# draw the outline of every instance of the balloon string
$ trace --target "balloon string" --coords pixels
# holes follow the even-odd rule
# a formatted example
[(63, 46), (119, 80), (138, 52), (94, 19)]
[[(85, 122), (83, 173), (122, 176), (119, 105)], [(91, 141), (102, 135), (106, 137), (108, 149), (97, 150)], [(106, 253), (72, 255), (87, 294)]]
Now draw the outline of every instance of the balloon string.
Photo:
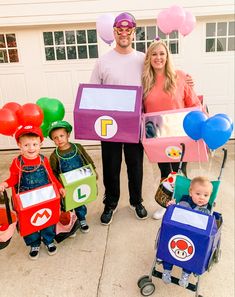
[(200, 173), (202, 169), (201, 164), (201, 159), (200, 148), (199, 141), (195, 141), (197, 142), (197, 147), (199, 159), (199, 167)]
[(215, 150), (212, 150), (211, 153), (211, 157), (209, 161), (209, 166), (208, 164), (209, 168), (208, 166), (208, 172), (211, 173), (212, 167), (213, 157), (214, 159), (215, 154)]

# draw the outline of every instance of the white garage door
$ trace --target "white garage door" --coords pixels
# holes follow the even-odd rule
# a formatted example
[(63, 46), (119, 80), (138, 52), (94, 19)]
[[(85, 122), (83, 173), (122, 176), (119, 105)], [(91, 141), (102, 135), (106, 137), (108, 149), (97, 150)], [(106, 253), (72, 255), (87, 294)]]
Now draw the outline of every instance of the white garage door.
[[(90, 73), (96, 59), (70, 60), (67, 55), (65, 60), (46, 60), (43, 36), (43, 32), (47, 31), (52, 32), (64, 32), (58, 27), (47, 28), (18, 30), (9, 30), (4, 32), (5, 38), (14, 33), (16, 37), (19, 63), (2, 63), (0, 67), (0, 108), (6, 103), (11, 101), (20, 103), (22, 105), (29, 102), (34, 103), (41, 97), (46, 97), (57, 98), (64, 104), (66, 112), (64, 119), (73, 124), (73, 111), (77, 90), (79, 83), (89, 82)], [(0, 135), (0, 149), (16, 148), (15, 140), (11, 137)], [(87, 44), (83, 44), (80, 51), (81, 55), (89, 55), (84, 48)], [(44, 146), (51, 146), (54, 144), (47, 138), (44, 142)], [(96, 144), (99, 142), (91, 141), (82, 141), (83, 144)], [(78, 32), (87, 33), (86, 28)], [(57, 43), (62, 43), (59, 35)], [(71, 141), (74, 140), (72, 134)], [(67, 25), (66, 30), (70, 29)], [(53, 40), (54, 44), (57, 41)]]
[[(10, 29), (4, 32), (5, 36), (14, 32), (17, 40), (17, 46), (19, 59), (19, 63), (0, 63), (0, 108), (7, 102), (12, 101), (22, 104), (30, 102), (34, 103), (41, 97), (48, 97), (57, 98), (63, 102), (66, 112), (65, 119), (73, 124), (73, 110), (77, 89), (79, 83), (88, 83), (91, 71), (96, 59), (83, 59), (77, 60), (69, 59), (67, 55), (65, 60), (46, 60), (43, 32), (60, 32), (65, 30), (65, 26), (60, 26), (52, 27), (29, 28), (22, 30), (14, 30)], [(174, 55), (175, 64), (179, 68), (191, 74), (195, 81), (195, 88), (198, 94), (203, 95), (211, 115), (218, 113), (226, 113), (234, 120), (234, 50), (228, 50), (229, 41), (232, 37), (234, 43), (234, 25), (232, 30), (229, 25), (233, 20), (227, 17), (226, 19), (225, 18), (209, 19), (204, 18), (197, 20), (197, 25), (193, 33), (185, 37), (180, 37), (179, 42), (179, 54)], [(0, 149), (5, 149), (16, 148), (15, 140), (11, 137), (0, 135)], [(83, 28), (79, 29), (80, 38), (87, 38), (88, 31), (92, 29), (83, 25)], [(98, 45), (100, 55), (110, 49), (101, 41)], [(52, 43), (55, 48), (59, 46), (62, 42), (58, 34), (58, 40), (53, 39)], [(89, 54), (89, 44), (81, 44), (81, 56), (85, 53), (84, 46), (86, 46)], [(212, 39), (208, 41), (208, 49), (213, 49), (213, 40), (215, 41), (214, 51), (206, 51), (206, 39)], [(49, 139), (44, 142), (45, 147), (54, 145)], [(74, 25), (66, 25), (66, 30), (74, 31)], [(81, 143), (92, 144), (96, 144), (99, 142), (91, 141), (84, 141)], [(217, 45), (219, 42), (226, 47), (222, 50)], [(148, 22), (142, 22), (144, 27)], [(50, 57), (50, 49), (47, 56)], [(68, 38), (67, 43), (71, 42)]]

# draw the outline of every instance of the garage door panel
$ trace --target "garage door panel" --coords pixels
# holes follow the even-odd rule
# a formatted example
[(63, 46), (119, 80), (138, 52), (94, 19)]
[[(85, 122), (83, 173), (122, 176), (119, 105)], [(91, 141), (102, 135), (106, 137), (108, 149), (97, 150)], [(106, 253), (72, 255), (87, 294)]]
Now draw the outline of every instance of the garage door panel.
[(205, 94), (210, 97), (217, 101), (221, 99), (221, 96), (225, 96), (228, 97), (229, 95), (230, 90), (229, 86), (229, 82), (230, 81), (223, 79), (228, 76), (229, 72), (229, 68), (227, 64), (218, 64), (206, 63), (204, 67), (202, 73), (203, 78), (202, 82), (204, 91), (205, 89)]
[(73, 98), (72, 86), (71, 81), (71, 72), (69, 71), (58, 71), (54, 72), (48, 72), (44, 73), (47, 86), (48, 93), (48, 97), (56, 98), (58, 99), (65, 104), (67, 103), (65, 102), (71, 102)]
[(28, 99), (25, 75), (24, 73), (8, 73), (8, 75), (4, 74), (0, 74), (0, 90), (1, 98), (3, 98), (4, 105), (6, 102), (13, 101), (17, 101), (23, 104), (27, 103)]
[(76, 91), (77, 91), (78, 84), (81, 83), (88, 83), (90, 79), (92, 69), (92, 65), (90, 68), (91, 69), (84, 68), (86, 69), (79, 69), (75, 71), (75, 87), (77, 84)]

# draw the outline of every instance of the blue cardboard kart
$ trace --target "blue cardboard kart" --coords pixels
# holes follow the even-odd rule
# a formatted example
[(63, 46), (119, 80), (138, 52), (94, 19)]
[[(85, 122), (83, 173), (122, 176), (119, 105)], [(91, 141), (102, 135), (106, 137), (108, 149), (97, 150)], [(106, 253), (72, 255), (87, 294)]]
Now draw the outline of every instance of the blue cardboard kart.
[(156, 256), (157, 258), (188, 270), (198, 275), (200, 275), (207, 270), (212, 251), (217, 246), (220, 239), (221, 232), (221, 228), (218, 229), (216, 218), (220, 216), (217, 212), (212, 215), (205, 214), (198, 211), (191, 210), (179, 205), (170, 205), (167, 209), (162, 222), (157, 251)]

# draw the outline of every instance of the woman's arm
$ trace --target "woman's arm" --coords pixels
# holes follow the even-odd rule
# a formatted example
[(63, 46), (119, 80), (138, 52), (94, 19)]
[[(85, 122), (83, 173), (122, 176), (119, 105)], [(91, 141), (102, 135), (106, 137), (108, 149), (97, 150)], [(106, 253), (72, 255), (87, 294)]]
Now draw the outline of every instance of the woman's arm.
[(202, 108), (202, 105), (200, 100), (193, 89), (193, 88), (188, 85), (185, 79), (184, 90), (184, 97), (185, 107), (194, 107), (198, 106), (198, 107)]

